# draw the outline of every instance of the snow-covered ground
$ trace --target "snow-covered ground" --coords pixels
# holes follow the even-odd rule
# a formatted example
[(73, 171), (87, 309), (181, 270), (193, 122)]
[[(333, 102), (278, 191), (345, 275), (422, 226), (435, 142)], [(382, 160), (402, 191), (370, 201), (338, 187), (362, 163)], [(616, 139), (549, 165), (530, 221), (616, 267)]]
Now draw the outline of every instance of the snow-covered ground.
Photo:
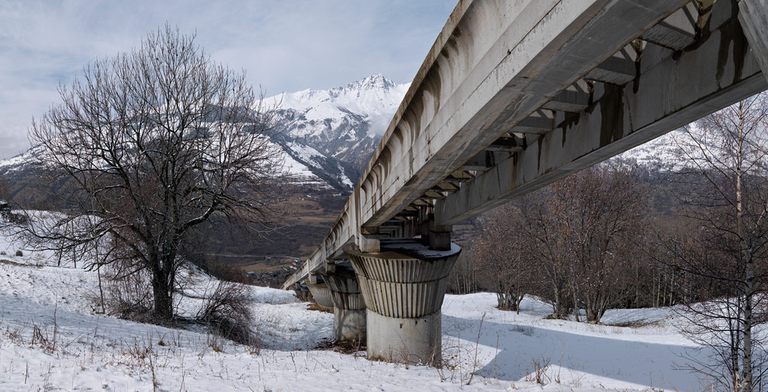
[[(605, 317), (605, 325), (590, 325), (569, 321), (544, 319), (551, 307), (535, 299), (527, 299), (520, 314), (496, 310), (494, 294), (447, 295), (443, 307), (443, 369), (368, 361), (363, 353), (345, 354), (317, 348), (333, 338), (333, 315), (309, 310), (289, 292), (259, 287), (250, 287), (256, 319), (253, 327), (261, 336), (262, 348), (258, 354), (247, 347), (221, 340), (205, 333), (137, 323), (96, 314), (97, 274), (68, 264), (58, 268), (50, 254), (25, 251), (21, 245), (0, 233), (0, 391), (37, 390), (70, 390), (149, 391), (154, 389), (166, 391), (311, 391), (370, 390), (393, 391), (491, 390), (570, 391), (614, 390), (667, 390), (696, 391), (704, 388), (697, 375), (681, 371), (687, 356), (701, 355), (695, 346), (678, 334), (670, 325), (671, 312), (664, 309), (610, 311)], [(186, 290), (198, 295), (214, 287), (216, 280), (193, 268), (182, 272)], [(184, 313), (194, 313), (199, 300), (184, 299), (180, 305)], [(544, 387), (535, 383), (535, 368), (545, 368)], [(643, 327), (620, 327), (629, 323)], [(23, 256), (14, 255), (21, 248)]]

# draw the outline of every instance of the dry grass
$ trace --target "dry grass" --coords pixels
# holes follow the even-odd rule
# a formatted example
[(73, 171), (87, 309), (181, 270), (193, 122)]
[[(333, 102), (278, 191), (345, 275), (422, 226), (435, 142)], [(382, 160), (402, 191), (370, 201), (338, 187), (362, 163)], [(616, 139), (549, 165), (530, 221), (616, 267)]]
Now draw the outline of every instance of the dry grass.
[(345, 354), (355, 354), (362, 353), (361, 356), (365, 356), (364, 352), (366, 349), (364, 342), (336, 341), (332, 342), (328, 341), (320, 345), (315, 349), (322, 350), (327, 350)]
[(318, 304), (316, 303), (309, 303), (307, 306), (307, 310), (316, 311), (327, 313), (332, 313), (334, 312), (333, 308), (326, 307)]
[(16, 267), (23, 267), (36, 268), (40, 268), (43, 266), (33, 264), (29, 264), (19, 263), (11, 260), (5, 259), (0, 259), (0, 264), (4, 264), (9, 265)]

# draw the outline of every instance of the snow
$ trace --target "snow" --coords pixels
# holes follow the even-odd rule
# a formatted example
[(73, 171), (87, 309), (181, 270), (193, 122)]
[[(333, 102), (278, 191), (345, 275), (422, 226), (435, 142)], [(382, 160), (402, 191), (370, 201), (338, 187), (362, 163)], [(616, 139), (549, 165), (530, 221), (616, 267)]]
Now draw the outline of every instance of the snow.
[(41, 159), (37, 158), (43, 153), (41, 146), (34, 146), (25, 152), (11, 158), (3, 160), (0, 160), (0, 170), (11, 172), (20, 170), (30, 165), (39, 164)]
[[(153, 376), (160, 391), (203, 391), (384, 390), (388, 391), (503, 390), (539, 391), (666, 390), (692, 391), (705, 389), (698, 375), (679, 370), (688, 356), (703, 355), (699, 348), (674, 330), (671, 323), (674, 314), (668, 309), (624, 309), (608, 311), (604, 319), (605, 325), (592, 325), (573, 321), (545, 319), (552, 307), (533, 297), (524, 299), (521, 314), (495, 310), (495, 294), (446, 295), (443, 307), (443, 369), (368, 361), (363, 353), (345, 354), (319, 348), (333, 337), (333, 314), (307, 310), (307, 304), (298, 301), (292, 292), (260, 287), (249, 287), (256, 317), (253, 327), (263, 342), (259, 354), (247, 347), (210, 336), (200, 329), (186, 330), (137, 323), (96, 314), (97, 274), (66, 263), (58, 268), (51, 254), (31, 251), (2, 231), (0, 240), (0, 306), (0, 390), (66, 390), (153, 391)], [(193, 315), (201, 300), (193, 298), (211, 291), (218, 281), (194, 267), (180, 272), (185, 294), (178, 305), (182, 314)], [(544, 387), (532, 382), (536, 363), (547, 365)], [(51, 341), (55, 333), (55, 348), (32, 341), (34, 328)], [(16, 250), (23, 250), (23, 256), (14, 256)], [(637, 328), (617, 325), (638, 324)], [(33, 216), (46, 217), (40, 211)]]
[(283, 169), (286, 174), (293, 177), (309, 182), (322, 182), (322, 180), (318, 177), (310, 170), (308, 166), (296, 160), (283, 150)]
[[(723, 142), (718, 135), (700, 127), (695, 123), (686, 129), (678, 129), (665, 134), (616, 156), (613, 160), (633, 162), (647, 168), (662, 172), (679, 172), (691, 169), (706, 168), (710, 166), (708, 160), (714, 158), (726, 163), (733, 159), (733, 153), (719, 144)], [(749, 137), (753, 144), (762, 145), (768, 142), (764, 133), (754, 133)], [(697, 142), (705, 146), (706, 154), (697, 147)], [(753, 166), (752, 170), (759, 170)]]
[[(347, 112), (351, 112), (366, 117), (370, 125), (370, 137), (383, 135), (409, 87), (410, 83), (396, 84), (380, 74), (374, 74), (363, 79), (338, 87), (326, 90), (319, 90), (309, 89), (291, 93), (285, 93), (264, 99), (267, 106), (272, 107), (277, 106), (282, 109), (293, 109), (304, 114), (306, 119), (320, 122), (331, 121), (339, 121)], [(314, 132), (314, 130), (307, 128), (303, 132)], [(294, 136), (307, 136), (298, 134)]]
[[(322, 160), (327, 159), (324, 155), (315, 149), (305, 145), (293, 142), (285, 143), (285, 148), (297, 155), (300, 160), (316, 167), (322, 166)], [(284, 152), (286, 163), (290, 161), (294, 166), (291, 170), (292, 175), (302, 177), (300, 176), (308, 177), (318, 182), (322, 181), (314, 174), (310, 170), (307, 165), (300, 162), (292, 157), (286, 152)], [(339, 164), (338, 169), (339, 177), (342, 183), (350, 187), (350, 188), (354, 186), (352, 182), (346, 175), (343, 167)], [(306, 175), (307, 171), (310, 175)]]
[(24, 164), (28, 161), (28, 157), (24, 154), (21, 154), (2, 161), (0, 161), (0, 167), (14, 167), (19, 166)]

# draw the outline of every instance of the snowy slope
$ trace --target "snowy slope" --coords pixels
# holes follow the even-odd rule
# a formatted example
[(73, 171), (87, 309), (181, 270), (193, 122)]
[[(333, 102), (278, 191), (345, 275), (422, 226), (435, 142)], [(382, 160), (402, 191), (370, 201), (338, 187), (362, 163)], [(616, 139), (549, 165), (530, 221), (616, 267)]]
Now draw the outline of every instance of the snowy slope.
[[(706, 354), (671, 328), (672, 314), (668, 309), (612, 310), (605, 315), (605, 323), (645, 322), (646, 326), (634, 328), (546, 319), (552, 308), (534, 298), (526, 298), (520, 314), (495, 310), (495, 294), (447, 295), (443, 305), (443, 354), (445, 365), (441, 370), (420, 366), (406, 366), (365, 360), (364, 353), (346, 354), (316, 348), (333, 338), (333, 314), (311, 311), (290, 292), (250, 286), (252, 305), (257, 317), (253, 327), (264, 343), (260, 354), (232, 342), (218, 341), (202, 331), (175, 329), (132, 322), (94, 314), (98, 283), (96, 274), (66, 263), (58, 268), (51, 254), (25, 250), (22, 257), (13, 256), (24, 245), (8, 237), (8, 231), (0, 232), (0, 330), (0, 390), (69, 390), (152, 391), (154, 382), (161, 391), (337, 391), (341, 390), (426, 391), (484, 391), (488, 390), (553, 391), (646, 391), (655, 390), (686, 391), (705, 390), (705, 381), (699, 375), (680, 370), (687, 356), (703, 359)], [(186, 293), (203, 294), (216, 285), (216, 280), (193, 268), (182, 271)], [(184, 297), (179, 305), (183, 313), (193, 314), (200, 300)], [(546, 366), (543, 387), (534, 383), (535, 366)], [(34, 329), (56, 346), (52, 349), (32, 339)]]
[[(713, 158), (721, 164), (728, 165), (734, 165), (734, 149), (725, 147), (725, 142), (721, 135), (715, 132), (709, 132), (699, 127), (694, 123), (690, 128), (675, 130), (625, 152), (613, 158), (622, 161), (636, 163), (650, 170), (661, 171), (681, 171), (687, 169), (708, 169), (712, 166), (707, 161)], [(757, 129), (752, 132), (748, 138), (749, 142), (745, 147), (745, 155), (747, 160), (752, 162), (756, 159), (755, 152), (761, 157), (762, 153), (749, 147), (750, 143), (757, 146), (768, 145), (768, 134), (763, 130)], [(759, 165), (748, 169), (751, 173), (758, 174), (761, 170)]]

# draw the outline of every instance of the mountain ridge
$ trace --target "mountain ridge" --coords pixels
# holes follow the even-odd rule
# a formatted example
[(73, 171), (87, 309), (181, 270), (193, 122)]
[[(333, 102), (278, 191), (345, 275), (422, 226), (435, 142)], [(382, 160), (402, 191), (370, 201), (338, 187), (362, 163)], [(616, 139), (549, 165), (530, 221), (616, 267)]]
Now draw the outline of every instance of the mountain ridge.
[[(274, 130), (271, 141), (279, 146), (284, 153), (284, 174), (293, 182), (331, 188), (337, 191), (350, 192), (361, 172), (408, 88), (408, 84), (398, 84), (380, 74), (373, 75), (339, 86), (328, 89), (309, 89), (267, 97), (262, 104), (268, 108), (274, 108), (275, 119)], [(0, 175), (13, 176), (25, 171), (35, 171), (43, 169), (44, 164), (40, 163), (38, 148), (34, 146), (22, 154), (0, 161)]]

